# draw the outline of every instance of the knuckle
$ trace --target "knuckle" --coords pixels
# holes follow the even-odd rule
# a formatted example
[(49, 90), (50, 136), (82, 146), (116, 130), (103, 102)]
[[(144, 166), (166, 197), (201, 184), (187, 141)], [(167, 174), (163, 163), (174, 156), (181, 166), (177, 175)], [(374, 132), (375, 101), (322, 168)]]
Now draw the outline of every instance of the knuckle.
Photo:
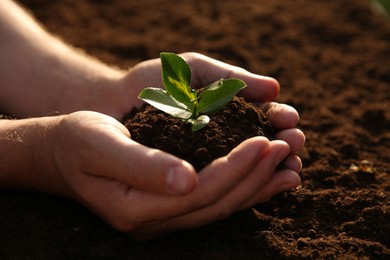
[(185, 52), (180, 55), (183, 56), (187, 58), (199, 58), (203, 57), (203, 55), (197, 52)]

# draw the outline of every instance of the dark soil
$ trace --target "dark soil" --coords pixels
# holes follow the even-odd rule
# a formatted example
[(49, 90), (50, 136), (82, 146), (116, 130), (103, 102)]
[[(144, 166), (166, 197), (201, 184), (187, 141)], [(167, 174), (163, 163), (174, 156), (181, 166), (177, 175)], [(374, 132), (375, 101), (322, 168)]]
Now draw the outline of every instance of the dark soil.
[(235, 97), (226, 107), (217, 113), (210, 116), (210, 123), (204, 128), (199, 131), (193, 132), (191, 129), (191, 125), (187, 124), (180, 119), (174, 118), (149, 105), (145, 107), (140, 111), (134, 111), (124, 123), (129, 130), (132, 139), (149, 147), (160, 149), (175, 155), (187, 161), (193, 165), (195, 169), (199, 171), (209, 164), (215, 159), (228, 154), (232, 149), (248, 138), (256, 136), (265, 136), (273, 140), (274, 130), (260, 109), (248, 103), (242, 98)]
[(223, 221), (197, 229), (179, 232), (148, 242), (138, 242), (112, 229), (82, 206), (75, 202), (43, 194), (8, 191), (0, 191), (0, 259), (75, 259), (98, 258), (129, 259), (348, 259), (390, 259), (390, 253), (390, 41), (390, 22), (372, 10), (369, 0), (288, 1), (246, 0), (205, 1), (197, 0), (175, 1), (161, 0), (139, 1), (103, 1), (81, 0), (75, 1), (19, 0), (33, 11), (38, 18), (50, 31), (104, 61), (122, 68), (127, 68), (143, 60), (157, 57), (162, 50), (180, 53), (186, 51), (197, 51), (261, 74), (272, 76), (280, 82), (282, 89), (277, 101), (290, 104), (300, 112), (301, 118), (299, 126), (307, 136), (306, 146), (301, 155), (303, 161), (302, 186), (296, 190), (278, 195), (268, 202), (238, 213)]

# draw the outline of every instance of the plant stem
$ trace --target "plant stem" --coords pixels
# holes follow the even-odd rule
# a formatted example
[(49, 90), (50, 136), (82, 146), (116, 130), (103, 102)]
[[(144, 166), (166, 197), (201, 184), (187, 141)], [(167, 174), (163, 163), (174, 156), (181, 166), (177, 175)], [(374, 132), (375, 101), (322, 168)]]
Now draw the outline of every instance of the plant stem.
[(198, 101), (196, 98), (193, 103), (194, 107), (193, 116), (194, 119), (198, 118), (199, 115), (198, 110)]

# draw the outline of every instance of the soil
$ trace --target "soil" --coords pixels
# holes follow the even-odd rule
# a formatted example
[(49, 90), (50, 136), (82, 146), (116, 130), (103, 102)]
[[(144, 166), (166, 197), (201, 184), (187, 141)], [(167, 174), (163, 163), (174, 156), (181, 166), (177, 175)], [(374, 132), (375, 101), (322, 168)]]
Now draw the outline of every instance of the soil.
[(177, 1), (160, 0), (140, 1), (101, 1), (83, 0), (73, 1), (21, 0), (51, 32), (106, 62), (122, 68), (128, 68), (143, 60), (157, 57), (161, 51), (181, 52), (196, 51), (245, 68), (256, 73), (274, 77), (280, 82), (282, 89), (277, 101), (292, 105), (301, 113), (300, 127), (307, 136), (306, 148), (300, 154), (303, 160), (302, 185), (295, 190), (278, 195), (269, 201), (233, 215), (227, 219), (201, 228), (179, 232), (148, 242), (138, 242), (112, 229), (81, 205), (69, 200), (39, 193), (0, 190), (0, 259), (86, 259), (91, 258), (126, 259), (366, 259), (390, 259), (390, 50), (390, 22), (373, 9), (369, 0), (287, 1), (246, 0), (204, 1), (197, 0)]
[(124, 120), (124, 124), (129, 130), (132, 139), (149, 147), (156, 148), (168, 152), (181, 158), (192, 164), (197, 171), (201, 170), (215, 159), (226, 155), (235, 147), (248, 138), (256, 136), (265, 136), (269, 139), (274, 139), (274, 130), (264, 114), (259, 108), (247, 102), (242, 98), (234, 97), (232, 101), (228, 104), (220, 111), (210, 116), (210, 122), (207, 126), (200, 130), (195, 132), (191, 130), (191, 125), (186, 123), (182, 120), (170, 116), (149, 105), (145, 106), (139, 111), (135, 110)]

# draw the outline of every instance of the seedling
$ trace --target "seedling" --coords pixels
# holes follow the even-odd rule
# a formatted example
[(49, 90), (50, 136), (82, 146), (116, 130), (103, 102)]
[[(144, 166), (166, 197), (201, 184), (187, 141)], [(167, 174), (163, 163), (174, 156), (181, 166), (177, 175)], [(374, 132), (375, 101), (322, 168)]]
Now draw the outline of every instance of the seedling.
[(190, 84), (191, 80), (191, 71), (189, 65), (179, 56), (173, 53), (164, 52), (159, 55), (162, 63), (162, 78), (165, 89), (150, 87), (146, 88), (140, 93), (139, 98), (158, 109), (176, 118), (180, 118), (186, 122), (191, 124), (192, 131), (198, 131), (207, 125), (210, 120), (209, 116), (219, 111), (242, 89), (246, 87), (245, 81), (237, 79), (221, 79), (204, 88), (202, 91), (197, 91), (191, 88)]

